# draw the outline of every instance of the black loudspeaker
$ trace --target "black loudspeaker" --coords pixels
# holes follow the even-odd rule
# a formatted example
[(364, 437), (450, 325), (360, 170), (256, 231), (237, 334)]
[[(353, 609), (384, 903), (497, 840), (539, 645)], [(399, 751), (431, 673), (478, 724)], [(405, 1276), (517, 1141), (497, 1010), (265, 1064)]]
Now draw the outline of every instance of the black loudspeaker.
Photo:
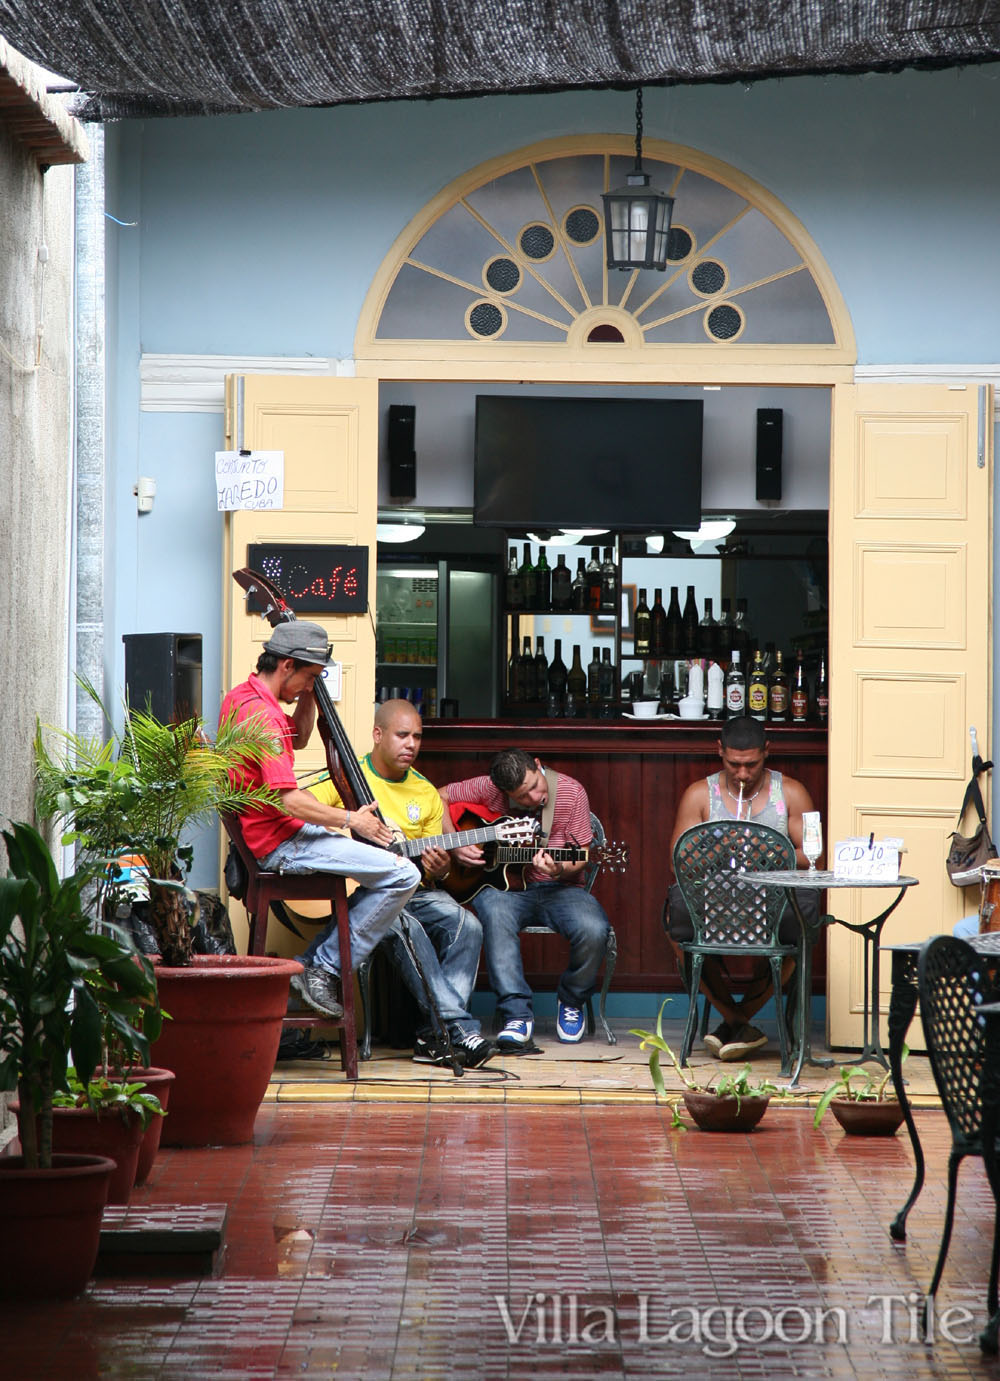
[(395, 499), (414, 499), (416, 494), (416, 458), (414, 446), (415, 426), (415, 405), (390, 405), (388, 411), (389, 495)]
[(177, 722), (202, 715), (202, 638), (200, 634), (153, 633), (123, 635), (125, 650), (125, 686), (129, 703), (134, 710), (150, 713), (163, 723)]
[(779, 408), (761, 408), (757, 410), (756, 441), (756, 500), (780, 500), (782, 492), (782, 454), (783, 410)]

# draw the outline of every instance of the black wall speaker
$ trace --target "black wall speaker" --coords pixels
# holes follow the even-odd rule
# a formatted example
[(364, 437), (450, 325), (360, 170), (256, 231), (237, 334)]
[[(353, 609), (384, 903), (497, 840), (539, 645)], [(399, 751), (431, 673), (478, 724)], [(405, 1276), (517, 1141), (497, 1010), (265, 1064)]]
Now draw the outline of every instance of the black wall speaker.
[(133, 709), (153, 715), (164, 723), (202, 716), (202, 634), (165, 633), (123, 634), (125, 653), (125, 684), (128, 701)]
[(415, 424), (415, 405), (390, 405), (388, 411), (389, 495), (396, 499), (414, 499), (416, 494), (416, 458), (414, 446)]
[(756, 500), (780, 500), (782, 492), (782, 454), (783, 410), (779, 408), (761, 408), (757, 410), (756, 439)]

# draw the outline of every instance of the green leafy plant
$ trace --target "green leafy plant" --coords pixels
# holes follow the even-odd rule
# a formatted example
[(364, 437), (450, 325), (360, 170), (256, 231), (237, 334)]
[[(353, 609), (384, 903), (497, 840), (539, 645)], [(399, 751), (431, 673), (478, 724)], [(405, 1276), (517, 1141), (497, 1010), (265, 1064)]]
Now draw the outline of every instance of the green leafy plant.
[(146, 1093), (142, 1082), (128, 1082), (125, 1077), (115, 1079), (105, 1074), (98, 1074), (84, 1083), (78, 1077), (75, 1069), (71, 1066), (67, 1071), (66, 1089), (54, 1094), (53, 1107), (87, 1108), (99, 1115), (114, 1114), (126, 1117), (130, 1114), (136, 1114), (145, 1130), (154, 1115), (165, 1115), (159, 1100), (154, 1094)]
[[(836, 1080), (827, 1087), (819, 1099), (814, 1113), (813, 1126), (817, 1127), (833, 1101), (837, 1098), (853, 1102), (886, 1102), (895, 1101), (895, 1093), (889, 1089), (891, 1071), (876, 1075), (860, 1066), (842, 1066)], [(908, 1054), (908, 1050), (904, 1045), (903, 1060)]]
[(640, 1049), (650, 1051), (649, 1066), (651, 1079), (657, 1095), (670, 1103), (673, 1118), (672, 1126), (676, 1128), (685, 1127), (679, 1112), (679, 1099), (670, 1097), (666, 1088), (661, 1063), (663, 1055), (669, 1060), (686, 1089), (696, 1093), (712, 1093), (721, 1098), (736, 1098), (738, 1108), (743, 1099), (768, 1097), (781, 1093), (776, 1085), (764, 1078), (754, 1079), (751, 1064), (744, 1064), (736, 1074), (715, 1074), (708, 1084), (702, 1085), (692, 1079), (665, 1038), (663, 1032), (663, 1011), (671, 999), (667, 997), (661, 1005), (658, 1013), (655, 1032), (633, 1028), (630, 1033), (640, 1038)]
[[(149, 891), (149, 918), (164, 964), (189, 964), (192, 954), (192, 923), (184, 898), (194, 850), (184, 839), (192, 826), (215, 819), (216, 812), (239, 812), (262, 802), (280, 806), (280, 798), (270, 789), (243, 786), (242, 767), (272, 758), (279, 752), (272, 733), (255, 717), (239, 723), (232, 715), (221, 724), (214, 744), (207, 739), (199, 718), (166, 724), (125, 704), (123, 728), (108, 739), (87, 738), (62, 729), (35, 730), (36, 808), (41, 820), (57, 819), (66, 831), (62, 842), (75, 844), (80, 858), (96, 866), (98, 915), (112, 917), (122, 896), (120, 857), (129, 854), (144, 859)], [(95, 689), (84, 680), (83, 686), (100, 705)]]
[(16, 823), (2, 833), (8, 856), (8, 875), (0, 880), (0, 1091), (17, 1091), (24, 1118), (23, 1151), (27, 1168), (51, 1168), (52, 1109), (55, 1093), (67, 1090), (70, 1058), (82, 1081), (89, 1081), (102, 1055), (102, 1021), (96, 993), (113, 1001), (118, 1026), (132, 1048), (148, 1061), (149, 1043), (160, 1031), (160, 1018), (152, 966), (117, 926), (96, 927), (87, 915), (82, 893), (92, 873), (87, 866), (60, 880), (47, 844), (37, 830), (27, 823)]

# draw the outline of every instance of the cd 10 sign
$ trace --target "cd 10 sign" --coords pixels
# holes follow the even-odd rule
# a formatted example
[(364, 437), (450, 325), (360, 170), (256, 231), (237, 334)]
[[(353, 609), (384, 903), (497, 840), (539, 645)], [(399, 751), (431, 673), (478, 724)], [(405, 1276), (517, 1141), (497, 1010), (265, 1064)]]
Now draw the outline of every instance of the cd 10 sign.
[[(279, 588), (296, 614), (364, 614), (368, 606), (368, 547), (360, 546), (249, 544), (247, 564)], [(252, 594), (247, 601), (251, 612), (263, 612), (259, 602)]]

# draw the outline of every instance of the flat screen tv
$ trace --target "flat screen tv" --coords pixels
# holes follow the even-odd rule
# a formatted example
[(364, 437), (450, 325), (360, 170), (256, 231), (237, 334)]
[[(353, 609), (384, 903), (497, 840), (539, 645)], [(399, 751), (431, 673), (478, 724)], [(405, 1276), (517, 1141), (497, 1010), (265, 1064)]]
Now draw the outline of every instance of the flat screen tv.
[(595, 529), (645, 531), (666, 527), (696, 529), (701, 521), (702, 440), (703, 406), (700, 400), (657, 399), (529, 397), (516, 395), (477, 395), (476, 404), (474, 475), (474, 520), (477, 524), (515, 529)]

